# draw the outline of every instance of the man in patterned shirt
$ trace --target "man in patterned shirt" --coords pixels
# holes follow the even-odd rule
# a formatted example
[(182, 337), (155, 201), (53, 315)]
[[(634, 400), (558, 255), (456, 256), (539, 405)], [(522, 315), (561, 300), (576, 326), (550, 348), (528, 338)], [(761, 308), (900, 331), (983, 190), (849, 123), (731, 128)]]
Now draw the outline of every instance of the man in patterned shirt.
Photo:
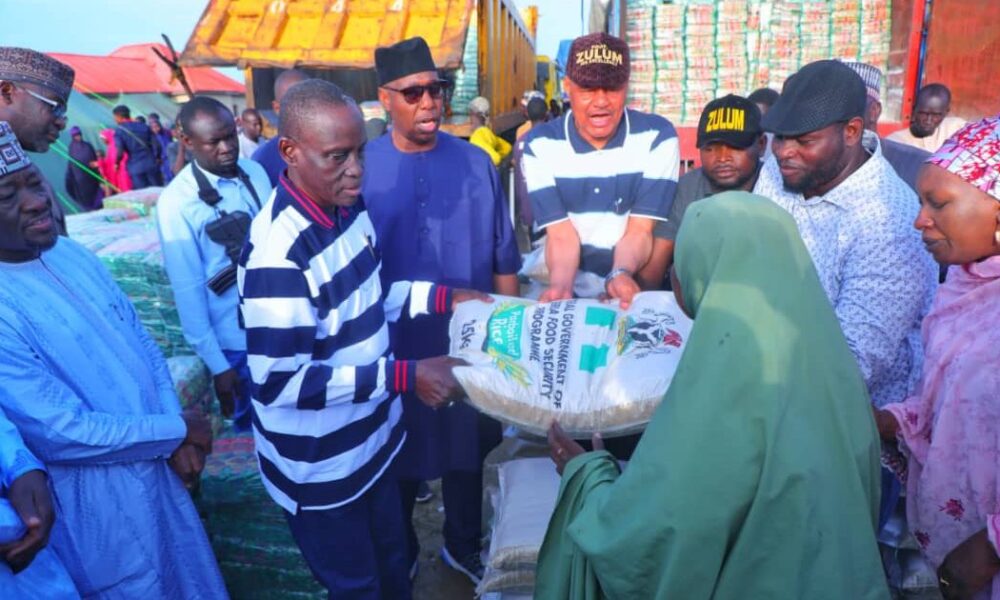
[(933, 296), (936, 283), (936, 268), (912, 225), (920, 205), (915, 195), (884, 158), (874, 138), (869, 148), (864, 143), (865, 88), (861, 78), (849, 67), (837, 61), (820, 61), (807, 65), (787, 80), (780, 98), (762, 120), (764, 130), (774, 134), (773, 155), (763, 167), (754, 191), (775, 201), (793, 216), (865, 379), (874, 405), (879, 406), (905, 399), (913, 376), (918, 375), (921, 354), (919, 326)]

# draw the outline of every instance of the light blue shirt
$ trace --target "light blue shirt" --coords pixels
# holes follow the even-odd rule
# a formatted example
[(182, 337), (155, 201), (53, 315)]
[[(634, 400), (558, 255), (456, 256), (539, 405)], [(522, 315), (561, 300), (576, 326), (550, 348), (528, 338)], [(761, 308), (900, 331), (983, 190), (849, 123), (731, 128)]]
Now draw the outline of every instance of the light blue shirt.
[(0, 407), (17, 428), (30, 452), (45, 463), (49, 475), (57, 516), (49, 542), (83, 597), (190, 599), (227, 597), (224, 585), (192, 499), (166, 461), (186, 436), (186, 428), (165, 360), (128, 301), (98, 259), (73, 240), (61, 238), (37, 260), (0, 265)]
[(867, 132), (863, 142), (870, 155), (865, 163), (841, 183), (824, 195), (806, 199), (800, 194), (785, 189), (779, 167), (773, 155), (769, 156), (762, 167), (754, 192), (769, 198), (790, 213), (812, 258), (821, 282), (835, 311), (848, 344), (856, 358), (875, 407), (904, 400), (919, 376), (923, 353), (920, 332), (921, 322), (929, 309), (936, 290), (938, 269), (912, 225), (920, 208), (918, 197), (883, 157), (877, 137)]
[[(232, 263), (223, 246), (211, 240), (205, 230), (206, 225), (218, 219), (221, 213), (246, 212), (252, 219), (260, 209), (249, 190), (239, 179), (225, 179), (201, 169), (208, 181), (219, 193), (222, 199), (215, 207), (210, 206), (199, 198), (197, 184), (189, 164), (170, 183), (161, 194), (156, 207), (156, 218), (166, 270), (171, 283), (185, 338), (215, 376), (231, 368), (222, 350), (246, 351), (245, 333), (240, 329), (237, 314), (238, 296), (235, 284), (220, 296), (207, 289), (206, 282)], [(262, 206), (270, 196), (272, 190), (267, 174), (257, 162), (241, 159), (238, 164), (248, 175)]]
[[(34, 558), (27, 568), (15, 575), (6, 563), (0, 560), (0, 589), (5, 599), (15, 600), (43, 598), (55, 600), (80, 598), (68, 574), (56, 555), (50, 548), (44, 548)], [(26, 447), (14, 424), (7, 419), (5, 414), (0, 409), (0, 544), (6, 544), (21, 539), (26, 532), (26, 526), (14, 508), (5, 497), (12, 483), (28, 471), (45, 469)]]

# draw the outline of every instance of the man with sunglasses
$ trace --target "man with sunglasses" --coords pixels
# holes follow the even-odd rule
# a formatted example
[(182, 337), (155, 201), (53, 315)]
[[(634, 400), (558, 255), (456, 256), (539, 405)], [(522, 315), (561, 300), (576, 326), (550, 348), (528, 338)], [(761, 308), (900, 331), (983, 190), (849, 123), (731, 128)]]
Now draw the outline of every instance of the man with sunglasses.
[(579, 37), (572, 42), (563, 86), (569, 95), (571, 108), (565, 115), (533, 129), (526, 135), (522, 163), (536, 227), (546, 233), (544, 257), (549, 276), (548, 287), (541, 295), (541, 301), (563, 300), (576, 296), (595, 296), (605, 293), (627, 306), (641, 287), (657, 288), (660, 281), (638, 282), (637, 274), (653, 255), (654, 225), (666, 220), (675, 195), (679, 168), (679, 146), (674, 126), (663, 117), (625, 108), (630, 68), (629, 47), (624, 41), (603, 32)]
[[(516, 276), (520, 259), (500, 180), (488, 155), (472, 145), (439, 130), (446, 91), (452, 86), (440, 78), (426, 42), (421, 38), (412, 38), (375, 51), (378, 96), (392, 123), (389, 133), (367, 143), (363, 197), (381, 244), (383, 285), (387, 290), (394, 282), (416, 280), (438, 281), (451, 286), (515, 296), (520, 292)], [(419, 481), (441, 478), (445, 512), (443, 561), (475, 582), (483, 575), (480, 559), (482, 459), (500, 441), (501, 427), (462, 402), (437, 411), (427, 408), (412, 392), (403, 395), (404, 417), (409, 435), (397, 461), (404, 518), (408, 531), (411, 572), (414, 576), (419, 547), (412, 525), (412, 514)], [(433, 315), (400, 322), (391, 329), (394, 353), (401, 359), (420, 359), (448, 353), (448, 316)]]
[[(21, 146), (27, 151), (41, 153), (47, 152), (51, 144), (55, 143), (67, 123), (67, 104), (76, 74), (72, 68), (42, 53), (29, 49), (13, 47), (0, 47), (0, 121), (6, 121), (13, 130)], [(51, 208), (58, 232), (63, 236), (66, 232), (64, 209), (58, 201), (54, 201)], [(57, 198), (47, 181), (51, 198)]]

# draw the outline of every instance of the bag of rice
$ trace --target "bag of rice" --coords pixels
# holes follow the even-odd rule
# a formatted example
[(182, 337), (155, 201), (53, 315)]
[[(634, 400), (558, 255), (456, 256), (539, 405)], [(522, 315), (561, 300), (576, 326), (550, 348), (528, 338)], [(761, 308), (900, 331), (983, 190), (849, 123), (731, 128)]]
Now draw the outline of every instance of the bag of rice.
[(464, 389), (471, 404), (484, 413), (542, 436), (555, 418), (570, 435), (585, 438), (598, 431), (607, 436), (624, 435), (641, 429), (648, 421), (669, 386), (691, 326), (670, 292), (646, 292), (638, 294), (628, 310), (621, 310), (617, 304), (585, 299), (538, 303), (522, 299), (496, 296), (494, 303), (466, 302), (458, 306), (450, 322), (451, 355), (468, 361), (469, 366), (454, 368), (454, 375)]

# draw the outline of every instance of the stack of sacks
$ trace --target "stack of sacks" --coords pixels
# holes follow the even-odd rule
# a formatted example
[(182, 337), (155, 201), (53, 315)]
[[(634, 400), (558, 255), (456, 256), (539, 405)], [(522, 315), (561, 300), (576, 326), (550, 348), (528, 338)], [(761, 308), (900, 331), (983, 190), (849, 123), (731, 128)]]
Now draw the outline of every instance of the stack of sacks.
[(210, 413), (213, 406), (213, 399), (208, 369), (198, 356), (176, 356), (166, 359), (169, 372), (182, 407), (186, 409), (190, 408), (197, 409), (206, 414)]
[(325, 599), (327, 595), (315, 581), (290, 533), (281, 508), (269, 497), (260, 480), (252, 436), (218, 438), (214, 443), (212, 455), (208, 457), (196, 501), (229, 593), (233, 598), (278, 599)]
[(831, 58), (831, 14), (830, 7), (826, 1), (804, 0), (801, 6), (801, 18), (799, 27), (801, 38), (800, 66), (819, 60)]
[(680, 124), (683, 118), (683, 91), (685, 83), (684, 12), (683, 6), (671, 4), (657, 6), (654, 27), (654, 38), (657, 74), (656, 79), (655, 106), (657, 113), (666, 117), (676, 124)]
[(630, 108), (645, 112), (653, 112), (654, 106), (655, 79), (657, 71), (654, 50), (653, 27), (654, 7), (642, 5), (631, 5), (627, 8), (625, 40), (630, 50), (631, 74), (628, 86), (628, 104)]
[(196, 356), (176, 356), (165, 359), (182, 409), (195, 409), (209, 416), (211, 421), (214, 435), (220, 435), (224, 428), (223, 418), (217, 408), (212, 389), (212, 381), (209, 370), (200, 358)]
[(716, 23), (716, 59), (718, 66), (717, 75), (717, 94), (721, 96), (729, 93), (742, 94), (748, 85), (749, 62), (748, 57), (748, 8), (746, 2), (731, 0), (720, 0), (717, 6)]
[(799, 27), (802, 8), (800, 4), (792, 2), (776, 2), (773, 7), (770, 24), (770, 38), (764, 42), (768, 45), (769, 74), (770, 78), (769, 86), (780, 91), (785, 80), (800, 68), (801, 42), (799, 36)]
[[(633, 77), (629, 89), (629, 106), (662, 114), (678, 125), (695, 125), (705, 104), (726, 93), (744, 93), (765, 86), (780, 90), (788, 76), (809, 62), (834, 57), (871, 63), (887, 73), (891, 31), (891, 0), (677, 0), (667, 3), (650, 0), (628, 0), (626, 10), (626, 37), (633, 56)], [(902, 74), (893, 79), (890, 72), (890, 83), (900, 89)], [(654, 74), (655, 84), (650, 92), (650, 73)]]
[(685, 51), (684, 106), (683, 124), (696, 124), (705, 105), (716, 97), (716, 78), (719, 65), (716, 56), (716, 39), (715, 4), (690, 2), (686, 7), (684, 29)]
[(66, 217), (69, 236), (97, 255), (109, 270), (112, 276), (134, 305), (141, 321), (167, 357), (193, 354), (183, 337), (171, 287), (164, 268), (155, 222), (152, 217), (142, 215), (134, 209), (105, 209)]
[(748, 63), (747, 90), (753, 90), (770, 85), (769, 49), (768, 36), (763, 35), (764, 29), (763, 24), (769, 24), (773, 6), (771, 2), (752, 0), (746, 3), (747, 13), (747, 34), (746, 38)]
[(452, 93), (451, 106), (454, 113), (463, 114), (468, 114), (468, 103), (474, 98), (479, 96), (478, 72), (478, 18), (477, 13), (474, 9), (471, 14), (463, 54), (463, 66), (455, 71), (455, 86)]
[[(858, 61), (876, 65), (886, 72), (886, 65), (891, 43), (891, 9), (889, 0), (862, 0), (862, 11), (860, 27), (861, 34)], [(886, 92), (887, 87), (882, 85), (882, 101), (884, 105), (887, 101)]]
[(549, 458), (526, 458), (503, 463), (499, 467), (499, 491), (495, 499), (495, 514), (485, 574), (477, 590), (478, 594), (502, 593), (505, 600), (512, 594), (530, 595), (533, 591), (539, 551), (558, 497), (560, 477)]
[(107, 209), (130, 209), (142, 216), (147, 216), (151, 215), (160, 195), (163, 191), (163, 187), (151, 187), (124, 192), (108, 197), (103, 200), (103, 207)]
[[(832, 4), (830, 21), (831, 25), (831, 41), (835, 56), (847, 60), (857, 60), (861, 47), (861, 32), (859, 21), (862, 17), (860, 0), (841, 0)], [(878, 66), (882, 61), (874, 63)]]

